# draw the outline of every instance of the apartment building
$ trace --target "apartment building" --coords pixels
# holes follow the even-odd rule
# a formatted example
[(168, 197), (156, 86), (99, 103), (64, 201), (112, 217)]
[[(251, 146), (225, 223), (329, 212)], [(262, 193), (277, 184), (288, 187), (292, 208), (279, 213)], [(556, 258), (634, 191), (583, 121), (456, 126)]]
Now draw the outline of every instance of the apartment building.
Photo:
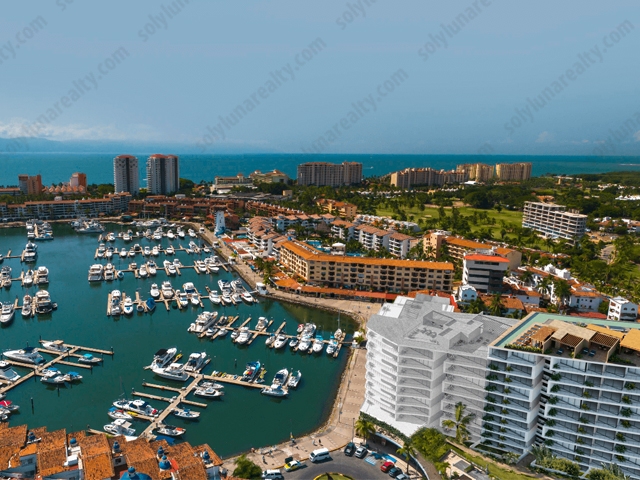
[(453, 277), (453, 264), (446, 262), (433, 262), (331, 255), (305, 244), (293, 241), (285, 241), (280, 248), (280, 262), (309, 283), (337, 288), (397, 292), (429, 289), (447, 292), (451, 292)]
[(255, 171), (249, 175), (250, 179), (255, 183), (282, 183), (286, 184), (289, 183), (290, 179), (288, 175), (276, 169), (272, 171), (263, 173), (259, 170)]
[(113, 162), (114, 172), (114, 189), (115, 193), (119, 193), (126, 192), (134, 195), (139, 192), (139, 169), (137, 157), (130, 155), (120, 155), (115, 157)]
[(348, 203), (334, 200), (321, 198), (315, 203), (324, 211), (341, 217), (348, 218), (354, 218), (357, 213), (357, 206), (353, 204)]
[(332, 236), (336, 237), (342, 240), (347, 241), (354, 238), (355, 232), (355, 224), (350, 222), (345, 221), (340, 219), (336, 219), (331, 225), (331, 232)]
[(389, 242), (390, 236), (395, 232), (380, 229), (369, 225), (360, 225), (355, 228), (354, 233), (358, 241), (365, 249), (370, 250), (379, 251), (383, 249), (389, 250)]
[(456, 403), (461, 402), (467, 406), (467, 413), (474, 413), (475, 417), (468, 426), (472, 441), (477, 442), (481, 440), (483, 409), (485, 405), (488, 348), (490, 343), (505, 333), (516, 321), (511, 319), (453, 312), (448, 299), (418, 294), (414, 299), (399, 296), (393, 304), (384, 304), (378, 314), (371, 316), (367, 323), (367, 354), (365, 399), (361, 410), (409, 435), (422, 427), (442, 429), (442, 420), (454, 419)]
[(80, 172), (76, 172), (72, 174), (72, 175), (69, 182), (69, 186), (74, 187), (83, 187), (86, 191), (87, 183), (87, 177), (85, 173)]
[(18, 177), (19, 187), (21, 191), (24, 195), (38, 195), (42, 193), (43, 188), (42, 184), (41, 175), (30, 176), (25, 174), (19, 174)]
[(615, 462), (630, 478), (640, 478), (640, 424), (637, 411), (640, 400), (640, 368), (637, 363), (640, 352), (640, 324), (628, 322), (621, 329), (618, 323), (605, 320), (538, 313), (532, 313), (489, 345), (489, 361), (481, 441), (476, 448), (490, 447), (491, 451), (514, 452), (523, 456), (536, 444), (546, 444), (553, 454), (577, 462), (583, 472)]
[(493, 250), (498, 254), (509, 260), (509, 270), (514, 271), (520, 266), (522, 258), (522, 253), (517, 250), (509, 248), (496, 246), (452, 236), (449, 232), (439, 231), (434, 231), (425, 235), (423, 239), (423, 250), (426, 256), (438, 259), (442, 256), (444, 248), (446, 248), (447, 254), (452, 258), (459, 261), (463, 261), (465, 255), (476, 250)]
[(229, 189), (235, 187), (253, 187), (253, 181), (250, 177), (246, 177), (241, 173), (239, 173), (235, 176), (216, 176), (214, 179), (214, 184), (216, 189), (225, 188)]
[(420, 241), (412, 236), (397, 232), (393, 232), (389, 237), (388, 244), (388, 249), (391, 254), (402, 259), (406, 258), (408, 254), (410, 249)]
[(473, 180), (477, 182), (482, 182), (482, 183), (490, 181), (494, 176), (494, 166), (481, 163), (477, 163), (473, 164), (464, 164), (456, 166), (456, 172), (463, 172), (467, 176), (468, 180)]
[(487, 293), (501, 293), (503, 290), (503, 279), (508, 269), (510, 261), (491, 250), (479, 250), (478, 252), (465, 255), (463, 262), (463, 270), (462, 283), (473, 286), (478, 292)]
[(526, 228), (530, 228), (543, 234), (547, 237), (554, 238), (562, 238), (568, 240), (571, 244), (584, 235), (586, 229), (587, 215), (583, 215), (576, 212), (567, 211), (565, 206), (549, 203), (526, 201), (524, 207), (524, 212), (522, 226)]
[(610, 320), (621, 321), (627, 321), (636, 322), (638, 314), (638, 305), (622, 297), (618, 296), (610, 300), (607, 318)]
[(341, 164), (337, 164), (325, 162), (310, 162), (298, 165), (297, 172), (297, 181), (299, 185), (331, 186), (335, 187), (344, 185), (359, 184), (362, 180), (362, 164), (355, 162), (344, 162)]
[(166, 195), (177, 192), (180, 188), (179, 165), (179, 158), (174, 155), (153, 154), (147, 160), (146, 170), (147, 178), (147, 189), (148, 193), (156, 195)]
[(521, 162), (519, 163), (500, 163), (495, 165), (496, 177), (502, 181), (525, 181), (531, 178), (532, 163), (526, 162)]
[(447, 184), (462, 183), (468, 180), (467, 174), (463, 171), (453, 171), (437, 170), (430, 168), (406, 168), (406, 169), (392, 173), (390, 177), (390, 185), (401, 188), (410, 188), (414, 186), (439, 186)]
[(19, 196), (23, 195), (23, 194), (22, 190), (18, 187), (7, 187), (3, 188), (0, 188), (0, 196), (6, 195), (7, 196)]
[(94, 198), (74, 200), (34, 201), (26, 202), (23, 204), (12, 204), (0, 203), (0, 217), (14, 220), (31, 219), (33, 218), (47, 220), (58, 219), (67, 219), (76, 218), (81, 216), (94, 217), (101, 215), (110, 215), (119, 214), (127, 211), (132, 196), (128, 194), (110, 194), (100, 198)]

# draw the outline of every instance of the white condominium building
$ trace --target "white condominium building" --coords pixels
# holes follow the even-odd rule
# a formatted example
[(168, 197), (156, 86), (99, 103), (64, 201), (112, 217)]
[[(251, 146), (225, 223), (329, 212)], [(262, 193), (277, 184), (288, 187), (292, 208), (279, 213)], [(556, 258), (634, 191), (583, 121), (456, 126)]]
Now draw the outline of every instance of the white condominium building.
[(514, 324), (517, 320), (481, 315), (454, 313), (448, 299), (418, 294), (414, 299), (399, 296), (394, 304), (385, 304), (377, 315), (372, 316), (367, 324), (367, 347), (366, 392), (362, 411), (393, 426), (409, 436), (422, 426), (440, 428), (443, 420), (454, 418), (455, 404), (462, 401), (467, 407), (467, 413), (476, 413), (475, 418), (469, 426), (472, 441), (479, 442), (485, 394), (488, 346)]
[(509, 260), (497, 254), (492, 250), (480, 250), (475, 253), (471, 253), (464, 256), (462, 282), (472, 286), (478, 291), (484, 293), (500, 293), (503, 289), (503, 279), (509, 267)]
[(139, 173), (138, 160), (135, 156), (129, 155), (120, 155), (115, 157), (113, 162), (114, 170), (114, 181), (115, 193), (121, 193), (125, 192), (134, 195), (138, 193), (139, 189)]
[(522, 226), (526, 228), (530, 228), (542, 233), (547, 237), (554, 238), (562, 238), (572, 242), (583, 236), (586, 230), (587, 215), (567, 211), (565, 206), (555, 204), (539, 202), (525, 202)]
[(154, 154), (148, 158), (146, 167), (147, 175), (147, 187), (148, 193), (156, 195), (165, 195), (173, 193), (179, 190), (180, 186), (179, 178), (179, 160), (177, 156), (173, 155), (168, 155)]
[(607, 319), (611, 320), (636, 322), (638, 315), (638, 305), (622, 297), (615, 297), (610, 300)]

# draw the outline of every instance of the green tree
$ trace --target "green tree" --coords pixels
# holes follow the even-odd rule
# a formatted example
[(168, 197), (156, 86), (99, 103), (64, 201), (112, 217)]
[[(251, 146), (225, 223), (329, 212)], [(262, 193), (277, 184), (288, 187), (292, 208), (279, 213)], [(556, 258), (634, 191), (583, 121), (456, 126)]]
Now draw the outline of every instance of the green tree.
[(465, 414), (466, 405), (461, 402), (458, 402), (455, 407), (455, 414), (454, 419), (448, 419), (443, 421), (442, 424), (446, 429), (455, 429), (456, 433), (456, 440), (460, 443), (464, 443), (469, 437), (468, 426), (475, 416), (475, 414)]
[(417, 451), (411, 440), (405, 442), (403, 446), (396, 451), (397, 454), (405, 458), (407, 465), (407, 476), (409, 473), (409, 465), (412, 457), (416, 457)]
[(376, 432), (376, 428), (374, 423), (361, 417), (355, 422), (355, 431), (357, 435), (363, 438), (366, 442), (368, 438)]
[(445, 435), (435, 428), (427, 428), (423, 427), (415, 432), (411, 437), (411, 441), (414, 447), (426, 458), (433, 462), (438, 462), (449, 449)]
[(558, 301), (558, 306), (560, 310), (564, 309), (571, 295), (571, 289), (567, 281), (562, 279), (557, 279), (553, 281), (553, 292), (556, 297)]
[(503, 312), (503, 307), (500, 293), (496, 293), (492, 298), (491, 305), (490, 303), (489, 310), (490, 314), (496, 316), (501, 316)]
[(233, 472), (233, 476), (244, 479), (259, 479), (262, 473), (261, 468), (243, 454), (236, 461), (236, 467)]

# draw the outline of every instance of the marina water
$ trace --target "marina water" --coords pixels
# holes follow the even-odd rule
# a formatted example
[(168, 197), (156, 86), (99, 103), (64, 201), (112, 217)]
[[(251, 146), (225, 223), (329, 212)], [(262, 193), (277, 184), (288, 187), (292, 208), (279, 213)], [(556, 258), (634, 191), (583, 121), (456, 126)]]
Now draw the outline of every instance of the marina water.
[[(157, 276), (142, 280), (127, 272), (122, 281), (88, 283), (87, 274), (90, 265), (107, 261), (93, 259), (98, 243), (97, 235), (77, 235), (69, 225), (53, 224), (55, 240), (39, 243), (37, 265), (44, 265), (50, 270), (48, 290), (59, 308), (49, 315), (23, 320), (18, 309), (11, 325), (0, 330), (0, 349), (5, 350), (37, 345), (40, 338), (47, 340), (63, 339), (67, 343), (116, 351), (113, 358), (105, 354), (103, 365), (91, 370), (58, 365), (61, 372), (77, 371), (85, 377), (81, 383), (61, 389), (31, 379), (8, 393), (7, 399), (21, 406), (20, 412), (9, 417), (11, 425), (27, 424), (32, 428), (45, 425), (50, 430), (64, 428), (71, 432), (89, 427), (100, 430), (111, 420), (106, 413), (112, 402), (124, 393), (130, 398), (132, 389), (171, 398), (171, 392), (142, 387), (142, 381), (179, 387), (187, 384), (161, 379), (142, 367), (150, 364), (154, 353), (161, 348), (176, 346), (183, 354), (183, 362), (191, 352), (206, 351), (212, 360), (203, 373), (218, 371), (241, 374), (247, 362), (259, 359), (267, 369), (265, 383), (269, 383), (279, 369), (301, 370), (303, 376), (300, 386), (283, 399), (263, 396), (258, 389), (227, 385), (222, 400), (207, 400), (190, 395), (189, 399), (208, 403), (208, 408), (191, 407), (201, 412), (200, 421), (188, 422), (171, 415), (164, 422), (186, 428), (183, 439), (193, 444), (208, 442), (220, 456), (226, 456), (288, 440), (290, 433), (298, 437), (319, 427), (331, 410), (349, 352), (343, 348), (337, 360), (323, 354), (294, 354), (288, 346), (281, 350), (266, 348), (264, 336), (258, 336), (251, 345), (241, 347), (232, 343), (230, 336), (212, 341), (186, 332), (189, 325), (203, 309), (189, 306), (184, 310), (166, 310), (164, 304), (158, 303), (154, 313), (111, 318), (106, 316), (107, 296), (112, 289), (119, 289), (134, 299), (138, 289), (142, 299), (148, 298), (151, 284), (169, 279), (175, 289), (182, 289), (182, 284), (191, 280), (202, 295), (206, 293), (205, 285), (218, 291), (218, 279), (230, 280), (238, 276), (221, 269), (219, 274), (199, 275), (192, 269), (181, 269), (182, 275), (169, 278), (160, 267)], [(253, 328), (261, 315), (273, 319), (272, 332), (286, 319), (286, 333), (295, 334), (298, 323), (315, 322), (326, 340), (338, 328), (339, 316), (320, 310), (261, 298), (258, 305), (214, 306), (204, 297), (205, 311), (219, 311), (221, 315), (240, 316), (234, 327), (250, 315)], [(0, 252), (19, 256), (27, 241), (25, 228), (0, 228)], [(21, 303), (27, 290), (33, 295), (37, 287), (25, 288), (14, 281), (10, 290), (1, 289), (0, 301), (14, 302), (17, 295)], [(166, 246), (171, 242), (165, 238), (160, 242), (139, 237), (128, 243), (118, 238), (112, 246), (129, 249), (133, 244)], [(122, 259), (114, 255), (112, 262), (117, 269), (127, 269), (130, 262), (143, 263), (143, 255)], [(12, 278), (20, 277), (20, 271), (35, 267), (21, 264), (19, 259), (5, 259), (3, 264), (13, 267)], [(191, 265), (199, 256), (177, 251), (175, 256), (186, 266)], [(339, 326), (348, 334), (352, 334), (356, 326), (352, 320), (342, 317)], [(143, 421), (133, 421), (138, 434), (149, 424)], [(171, 241), (174, 246), (189, 244), (188, 237)], [(155, 408), (164, 409), (169, 403), (149, 400)], [(121, 231), (129, 228), (107, 224), (107, 231)], [(165, 257), (162, 253), (157, 257), (152, 257), (160, 266)], [(30, 370), (16, 367), (22, 376)], [(43, 353), (47, 361), (54, 357)]]

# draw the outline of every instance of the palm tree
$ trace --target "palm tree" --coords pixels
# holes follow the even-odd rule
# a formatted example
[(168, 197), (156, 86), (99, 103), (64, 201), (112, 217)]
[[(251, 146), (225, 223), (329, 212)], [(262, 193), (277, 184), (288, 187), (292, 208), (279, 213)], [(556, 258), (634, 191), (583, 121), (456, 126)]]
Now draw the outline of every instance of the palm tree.
[(550, 450), (546, 445), (543, 444), (539, 446), (538, 445), (534, 445), (531, 450), (531, 454), (533, 455), (535, 459), (537, 464), (538, 464), (548, 458), (552, 457), (552, 454)]
[(554, 290), (554, 294), (558, 300), (558, 306), (560, 310), (564, 309), (567, 301), (571, 295), (571, 289), (569, 285), (566, 281), (561, 279), (557, 279), (557, 280), (553, 282)]
[(609, 475), (618, 480), (630, 480), (632, 477), (625, 475), (621, 469), (618, 464), (612, 463), (602, 463), (603, 470), (609, 474)]
[(530, 270), (525, 270), (520, 276), (520, 278), (523, 283), (523, 285), (531, 284), (533, 281), (533, 274)]
[(515, 464), (518, 460), (520, 456), (516, 453), (512, 452), (508, 452), (504, 454), (503, 453), (502, 458), (506, 464), (511, 465)]
[(442, 422), (443, 427), (456, 430), (456, 440), (460, 443), (464, 443), (465, 440), (469, 438), (468, 424), (475, 418), (475, 414), (464, 414), (467, 406), (461, 402), (458, 402), (455, 407), (455, 420), (448, 419)]
[(370, 435), (374, 434), (376, 432), (376, 428), (374, 423), (361, 417), (355, 422), (355, 431), (357, 435), (363, 438), (366, 442)]
[(547, 277), (544, 277), (540, 282), (538, 285), (538, 292), (542, 294), (543, 296), (549, 294), (549, 288), (551, 284), (551, 280)]
[(489, 311), (491, 315), (497, 316), (501, 316), (503, 308), (502, 302), (501, 301), (501, 297), (500, 293), (496, 293), (493, 297), (491, 303), (489, 307)]
[(411, 458), (417, 455), (417, 451), (412, 442), (410, 438), (409, 440), (404, 443), (404, 444), (401, 448), (397, 449), (396, 453), (406, 459), (407, 467), (407, 476), (409, 473), (409, 465)]

